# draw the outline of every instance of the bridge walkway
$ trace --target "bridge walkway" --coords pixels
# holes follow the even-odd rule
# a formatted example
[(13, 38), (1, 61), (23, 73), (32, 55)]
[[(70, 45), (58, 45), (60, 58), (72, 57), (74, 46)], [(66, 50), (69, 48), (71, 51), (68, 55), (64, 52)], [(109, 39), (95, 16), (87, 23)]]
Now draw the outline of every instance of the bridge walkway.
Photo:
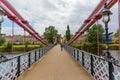
[(62, 52), (59, 45), (56, 46), (52, 49), (45, 55), (32, 66), (23, 74), (17, 79), (19, 80), (94, 80), (79, 64), (73, 59), (69, 53), (64, 50)]

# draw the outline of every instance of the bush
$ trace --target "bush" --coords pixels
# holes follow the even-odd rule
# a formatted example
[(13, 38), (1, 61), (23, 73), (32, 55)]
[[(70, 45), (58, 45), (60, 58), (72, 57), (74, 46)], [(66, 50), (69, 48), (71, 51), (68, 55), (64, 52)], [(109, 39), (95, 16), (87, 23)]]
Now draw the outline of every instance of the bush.
[(45, 46), (46, 45), (40, 44), (39, 45), (40, 48)]
[(70, 46), (80, 49), (81, 49), (82, 44), (71, 44)]
[(5, 38), (0, 36), (0, 46), (3, 46), (1, 45), (5, 43)]
[[(72, 46), (79, 49), (83, 50), (90, 53), (97, 54), (97, 46), (96, 48), (97, 45), (96, 44), (88, 43), (84, 43), (82, 44), (74, 44), (70, 45)], [(105, 47), (101, 45), (99, 45), (100, 47), (100, 53), (102, 53), (102, 49)]]
[(109, 48), (111, 50), (119, 50), (119, 46), (117, 45), (110, 45)]
[[(80, 49), (84, 50), (84, 51), (92, 53), (97, 55), (97, 50), (98, 50), (96, 46), (98, 45), (94, 44), (96, 45), (89, 43), (84, 43), (82, 44), (71, 44), (70, 46)], [(109, 49), (112, 50), (119, 50), (119, 44), (109, 44)], [(106, 49), (106, 44), (100, 44), (99, 46), (100, 56), (102, 53), (102, 51)]]
[(12, 43), (8, 42), (5, 47), (5, 49), (12, 49)]
[(25, 49), (29, 48), (28, 47), (29, 42), (28, 39), (25, 43)]

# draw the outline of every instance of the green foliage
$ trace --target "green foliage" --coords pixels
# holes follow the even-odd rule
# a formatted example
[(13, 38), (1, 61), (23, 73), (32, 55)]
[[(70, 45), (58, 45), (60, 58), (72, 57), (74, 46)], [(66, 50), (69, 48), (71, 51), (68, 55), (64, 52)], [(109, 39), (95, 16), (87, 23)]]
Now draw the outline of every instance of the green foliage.
[(29, 48), (28, 47), (29, 41), (27, 39), (25, 42), (25, 49)]
[(65, 35), (67, 41), (70, 40), (71, 37), (69, 25), (67, 25), (67, 29)]
[(0, 46), (3, 46), (1, 45), (5, 43), (5, 38), (0, 36)]
[(86, 35), (88, 39), (88, 42), (92, 43), (96, 43), (95, 42), (97, 43), (97, 30), (98, 30), (99, 40), (99, 42), (102, 42), (102, 36), (104, 32), (104, 30), (101, 24), (96, 25), (95, 23), (92, 27), (93, 28), (91, 28), (87, 31), (87, 35)]
[[(12, 44), (11, 43), (7, 43), (2, 46), (0, 46), (0, 51), (3, 52), (11, 52), (11, 49), (12, 47), (8, 47), (11, 45), (12, 46)], [(40, 45), (36, 44), (38, 45), (28, 45), (28, 46), (25, 50), (25, 51), (29, 51), (43, 47), (45, 45), (41, 44)], [(13, 47), (14, 47), (14, 51), (19, 53), (20, 52), (24, 52), (25, 45), (14, 45)]]
[(40, 44), (39, 43), (39, 47), (44, 47), (46, 45)]
[(119, 31), (118, 29), (114, 35), (115, 37), (119, 37)]
[(45, 38), (48, 42), (53, 44), (55, 40), (55, 38), (58, 32), (55, 28), (54, 26), (50, 26), (47, 28), (45, 28), (45, 30), (44, 34)]
[[(119, 50), (119, 44), (110, 44), (109, 47), (110, 50)], [(106, 45), (102, 45), (102, 49), (105, 50), (106, 49)]]
[(89, 46), (92, 48), (90, 48), (93, 52), (91, 53), (96, 53), (97, 51), (97, 45), (98, 47), (97, 40), (97, 36), (98, 38), (97, 33), (99, 36), (99, 43), (103, 42), (102, 41), (102, 36), (104, 32), (104, 30), (101, 24), (96, 25), (98, 24), (94, 24), (87, 32), (87, 34), (85, 36), (86, 41), (87, 41), (92, 44)]
[(9, 42), (8, 43), (4, 45), (5, 49), (12, 49), (12, 44), (13, 43)]
[(71, 44), (70, 46), (80, 49), (81, 49), (82, 45), (83, 44)]

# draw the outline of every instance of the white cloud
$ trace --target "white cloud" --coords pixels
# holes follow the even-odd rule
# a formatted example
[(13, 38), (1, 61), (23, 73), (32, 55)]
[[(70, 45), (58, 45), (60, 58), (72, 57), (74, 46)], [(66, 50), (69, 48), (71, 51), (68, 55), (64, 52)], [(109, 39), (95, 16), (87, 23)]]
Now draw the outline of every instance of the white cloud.
[(25, 19), (31, 23), (31, 22), (34, 23), (33, 26), (34, 29), (42, 35), (46, 26), (47, 28), (49, 25), (53, 25), (54, 26), (58, 29), (59, 33), (64, 34), (66, 29), (67, 24), (69, 24), (71, 29), (71, 32), (74, 33), (75, 33), (82, 24), (84, 20), (88, 17), (97, 5), (101, 0), (93, 0), (95, 1), (91, 0), (33, 0), (35, 1), (27, 0), (8, 0), (13, 6)]
[[(2, 27), (2, 32), (4, 35), (7, 31), (7, 35), (12, 35), (12, 27), (5, 26), (7, 27)], [(24, 33), (22, 28), (18, 27), (14, 27), (14, 30), (15, 34), (19, 35), (22, 34), (23, 36)]]

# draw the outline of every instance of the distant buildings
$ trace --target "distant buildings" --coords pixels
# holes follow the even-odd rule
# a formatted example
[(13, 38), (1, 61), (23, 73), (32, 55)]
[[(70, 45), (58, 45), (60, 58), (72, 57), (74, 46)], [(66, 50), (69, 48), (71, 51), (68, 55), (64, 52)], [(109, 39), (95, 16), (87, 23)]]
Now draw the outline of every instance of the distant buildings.
[(60, 43), (61, 41), (61, 37), (62, 39), (61, 34), (57, 34), (55, 37), (55, 39), (54, 43)]
[[(13, 43), (18, 44), (22, 44), (26, 41), (27, 41), (31, 44), (35, 44), (42, 43), (34, 38), (35, 37), (29, 36), (25, 36), (25, 37), (22, 35), (14, 35), (13, 42)], [(5, 36), (6, 43), (7, 42), (12, 42), (12, 36), (10, 34), (9, 36)]]
[(5, 37), (7, 35), (4, 34), (0, 34), (1, 37)]
[[(41, 43), (41, 42), (37, 40), (33, 37), (29, 35), (27, 36), (25, 36), (25, 39), (23, 35), (14, 35), (13, 43), (18, 44), (24, 44), (24, 40), (27, 41), (31, 44), (37, 44)], [(67, 43), (66, 39), (64, 36), (62, 39), (61, 34), (57, 34), (55, 38), (55, 43), (59, 43), (62, 42), (63, 43)], [(72, 43), (76, 43), (81, 44), (83, 41), (84, 43), (84, 36), (80, 36)], [(11, 35), (7, 36), (4, 34), (3, 34), (0, 36), (5, 37), (5, 41), (8, 42), (12, 42), (12, 36)], [(114, 43), (118, 43), (118, 38), (117, 38), (113, 36), (112, 37), (112, 42)], [(42, 36), (43, 38), (45, 37), (43, 36)]]
[(84, 37), (83, 36), (79, 36), (73, 43), (81, 44), (84, 40)]

